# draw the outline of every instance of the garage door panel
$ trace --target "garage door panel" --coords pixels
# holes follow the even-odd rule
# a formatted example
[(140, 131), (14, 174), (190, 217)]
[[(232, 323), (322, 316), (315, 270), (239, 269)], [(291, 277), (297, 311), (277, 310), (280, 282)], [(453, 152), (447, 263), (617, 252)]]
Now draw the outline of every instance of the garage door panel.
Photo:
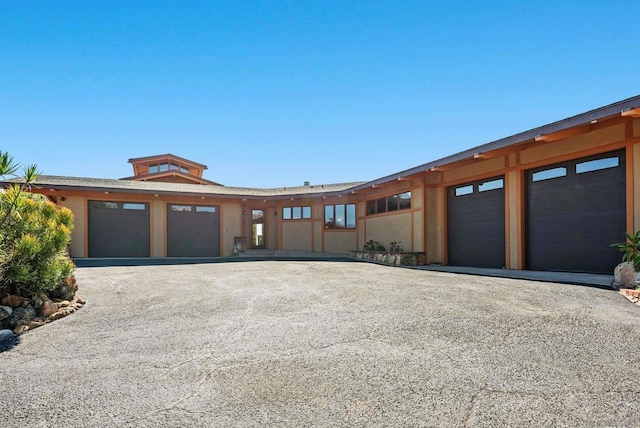
[(113, 201), (89, 201), (89, 220), (88, 233), (89, 257), (150, 257), (150, 219), (149, 204)]
[[(505, 263), (504, 182), (502, 177), (486, 180), (450, 187), (448, 191), (448, 261), (449, 265), (486, 267), (503, 267)], [(491, 190), (479, 191), (485, 187), (485, 182), (493, 186), (499, 185)]]
[(167, 204), (167, 256), (172, 257), (216, 257), (220, 255), (220, 225), (219, 206), (184, 205)]
[[(608, 245), (623, 240), (626, 227), (626, 182), (624, 150), (595, 157), (585, 158), (533, 170), (527, 171), (527, 226), (526, 249), (527, 267), (536, 270), (559, 270), (593, 272), (610, 272), (620, 259), (619, 252)], [(566, 169), (566, 176), (540, 181), (533, 181), (534, 175), (541, 170), (550, 170), (561, 167)], [(619, 165), (580, 173), (585, 166), (599, 165)]]

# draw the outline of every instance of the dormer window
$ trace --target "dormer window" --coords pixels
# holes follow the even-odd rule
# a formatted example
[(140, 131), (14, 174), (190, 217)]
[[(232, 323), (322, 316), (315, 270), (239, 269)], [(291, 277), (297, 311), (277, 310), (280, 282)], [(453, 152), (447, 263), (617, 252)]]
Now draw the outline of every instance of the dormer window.
[(181, 165), (171, 162), (172, 163), (151, 164), (148, 169), (148, 173), (153, 174), (151, 173), (165, 172), (170, 170), (175, 171), (179, 171), (186, 174), (190, 173), (189, 169)]

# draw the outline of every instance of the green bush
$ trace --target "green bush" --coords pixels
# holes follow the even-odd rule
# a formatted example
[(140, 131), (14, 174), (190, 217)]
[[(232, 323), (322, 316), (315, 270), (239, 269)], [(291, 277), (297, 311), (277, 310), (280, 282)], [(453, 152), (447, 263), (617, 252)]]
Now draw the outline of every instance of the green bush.
[(377, 241), (373, 240), (370, 240), (365, 243), (364, 249), (368, 251), (385, 251), (385, 247)]
[(22, 192), (16, 186), (8, 189), (0, 195), (2, 215), (6, 217), (6, 221), (0, 227), (0, 285), (5, 287), (10, 293), (32, 298), (37, 298), (55, 288), (66, 278), (72, 274), (74, 266), (66, 251), (71, 235), (73, 224), (73, 216), (69, 209), (57, 206), (41, 195)]

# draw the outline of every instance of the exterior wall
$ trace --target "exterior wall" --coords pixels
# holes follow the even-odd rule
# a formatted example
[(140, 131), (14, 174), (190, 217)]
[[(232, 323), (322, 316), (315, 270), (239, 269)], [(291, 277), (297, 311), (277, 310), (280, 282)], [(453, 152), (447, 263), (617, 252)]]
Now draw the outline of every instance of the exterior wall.
[(153, 233), (152, 238), (152, 248), (151, 257), (162, 257), (166, 256), (166, 247), (167, 249), (166, 235), (167, 223), (166, 202), (159, 200), (153, 200), (150, 205), (151, 213), (151, 225)]
[(313, 222), (309, 220), (294, 220), (290, 221), (283, 221), (282, 226), (282, 234), (283, 238), (281, 248), (290, 250), (313, 251), (312, 241), (313, 233)]
[(441, 174), (435, 173), (426, 177), (425, 198), (425, 230), (424, 234), (426, 243), (425, 248), (427, 263), (444, 263), (443, 254), (443, 250), (445, 248), (445, 241), (443, 240), (444, 212), (443, 202), (444, 200), (444, 189), (438, 184), (441, 180)]
[(87, 211), (85, 198), (81, 197), (74, 197), (68, 196), (66, 200), (61, 202), (61, 205), (71, 210), (74, 215), (74, 227), (72, 231), (71, 242), (69, 248), (69, 250), (71, 257), (86, 257), (86, 246), (85, 244), (87, 236), (86, 230), (87, 224)]
[(220, 204), (221, 214), (221, 226), (222, 230), (221, 235), (220, 250), (221, 256), (229, 256), (233, 254), (234, 237), (238, 236), (242, 236), (242, 222), (243, 212), (241, 203), (238, 200), (233, 202), (224, 202)]
[(636, 119), (633, 123), (633, 137), (640, 137), (640, 119)]
[(409, 252), (413, 251), (412, 244), (411, 226), (413, 219), (413, 214), (409, 209), (405, 212), (401, 211), (396, 214), (384, 214), (379, 216), (366, 219), (366, 231), (365, 242), (371, 239), (379, 242), (388, 249), (391, 241), (399, 241), (404, 250)]
[(356, 249), (357, 243), (357, 232), (354, 230), (333, 230), (331, 231), (325, 231), (324, 235), (324, 252), (331, 253), (349, 254), (352, 250)]

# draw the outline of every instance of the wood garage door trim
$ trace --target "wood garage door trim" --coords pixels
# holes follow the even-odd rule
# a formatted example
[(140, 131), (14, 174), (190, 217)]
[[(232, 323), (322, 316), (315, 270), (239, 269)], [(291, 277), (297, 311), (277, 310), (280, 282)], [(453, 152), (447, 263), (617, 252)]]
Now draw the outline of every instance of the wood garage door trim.
[[(525, 217), (525, 261), (527, 269), (604, 273), (610, 273), (620, 259), (619, 251), (608, 246), (614, 242), (623, 240), (626, 229), (626, 154), (624, 149), (556, 163), (525, 171), (526, 204)], [(613, 166), (613, 158), (617, 158), (617, 166)]]
[(505, 226), (505, 179), (504, 175), (492, 177), (447, 187), (447, 260), (449, 265), (469, 266), (495, 268), (504, 268), (506, 263)]
[(88, 234), (87, 238), (88, 248), (88, 257), (106, 258), (117, 257), (150, 257), (151, 225), (150, 204), (146, 202), (122, 201), (88, 200)]

